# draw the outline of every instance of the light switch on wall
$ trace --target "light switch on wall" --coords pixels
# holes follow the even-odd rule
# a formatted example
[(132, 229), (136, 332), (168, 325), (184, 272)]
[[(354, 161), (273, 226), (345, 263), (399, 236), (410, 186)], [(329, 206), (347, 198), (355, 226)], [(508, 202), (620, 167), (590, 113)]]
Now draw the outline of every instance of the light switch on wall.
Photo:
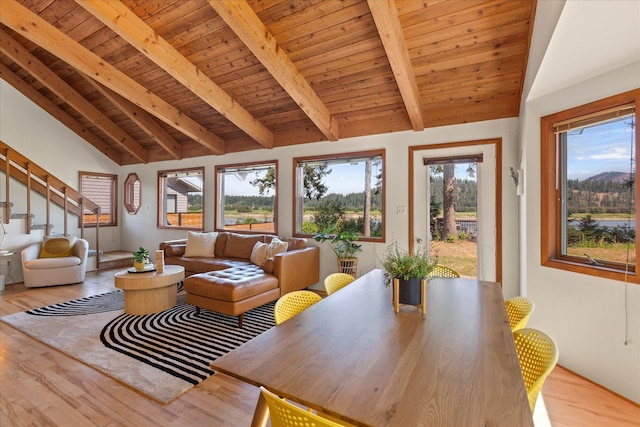
[(406, 206), (397, 206), (397, 215), (405, 215), (407, 214), (407, 210)]

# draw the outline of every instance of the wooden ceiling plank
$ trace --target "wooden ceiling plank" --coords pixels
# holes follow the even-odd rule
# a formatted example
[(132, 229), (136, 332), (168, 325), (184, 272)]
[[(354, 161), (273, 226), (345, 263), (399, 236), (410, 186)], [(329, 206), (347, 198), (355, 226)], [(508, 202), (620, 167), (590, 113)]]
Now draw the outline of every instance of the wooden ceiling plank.
[(146, 163), (147, 159), (146, 150), (121, 128), (51, 70), (37, 58), (30, 53), (9, 34), (2, 29), (0, 44), (0, 50), (48, 88), (78, 112), (90, 120), (116, 143), (126, 150), (139, 160)]
[(86, 75), (82, 75), (83, 78), (136, 124), (159, 145), (170, 154), (173, 159), (178, 160), (182, 158), (182, 148), (178, 142), (161, 126), (156, 122), (154, 118), (143, 109), (131, 103), (124, 98), (94, 80)]
[(247, 3), (230, 0), (209, 0), (209, 3), (234, 32), (253, 53), (298, 105), (309, 117), (327, 139), (334, 141), (339, 138), (339, 132), (338, 125), (328, 109), (323, 103), (281, 48), (259, 18)]
[(527, 32), (529, 28), (529, 23), (524, 19), (517, 15), (512, 22), (506, 22), (488, 27), (485, 22), (477, 21), (472, 24), (466, 23), (439, 33), (428, 33), (416, 38), (407, 38), (406, 43), (410, 53), (415, 52), (416, 56), (454, 49), (459, 46), (469, 46), (488, 41), (521, 34)]
[(98, 0), (76, 0), (79, 4), (99, 20), (125, 39), (133, 46), (221, 114), (266, 148), (273, 148), (273, 134), (245, 109), (184, 57), (172, 46), (129, 9), (120, 2), (106, 2)]
[(420, 96), (416, 80), (402, 32), (394, 0), (367, 0), (370, 9), (392, 69), (414, 131), (423, 131), (424, 123)]
[(301, 73), (310, 68), (320, 66), (325, 69), (342, 68), (352, 65), (354, 62), (350, 59), (355, 55), (365, 52), (379, 53), (380, 57), (385, 59), (385, 62), (389, 62), (380, 39), (379, 35), (376, 33), (374, 37), (367, 38), (344, 45), (336, 45), (327, 49), (320, 49), (316, 55), (310, 56), (304, 59), (297, 60), (296, 65)]
[(509, 58), (520, 58), (526, 49), (526, 43), (524, 40), (515, 44), (508, 42), (496, 48), (488, 49), (477, 48), (452, 51), (446, 52), (442, 55), (438, 54), (429, 59), (414, 61), (414, 66), (417, 76), (460, 67), (467, 66), (473, 64), (480, 64), (486, 61), (492, 61), (499, 58), (509, 61)]
[(337, 27), (341, 30), (349, 22), (358, 22), (362, 26), (371, 26), (369, 10), (366, 4), (360, 0), (330, 1), (329, 2), (322, 0), (315, 4), (305, 3), (300, 10), (290, 11), (291, 2), (281, 2), (279, 8), (284, 9), (278, 13), (272, 13), (274, 9), (266, 13), (260, 13), (253, 8), (274, 37), (282, 44), (287, 43), (293, 39), (308, 34), (315, 35), (318, 29)]
[[(416, 36), (430, 32), (436, 32), (445, 31), (450, 27), (465, 23), (470, 24), (476, 21), (485, 21), (496, 15), (502, 14), (506, 12), (523, 8), (527, 9), (531, 8), (532, 1), (491, 0), (477, 0), (475, 1), (468, 1), (458, 2), (462, 8), (455, 11), (445, 10), (450, 6), (448, 2), (442, 6), (431, 10), (435, 13), (430, 13), (428, 8), (421, 14), (416, 13), (404, 18), (400, 19), (407, 38), (412, 38)], [(451, 1), (452, 5), (456, 3)], [(496, 24), (495, 21), (490, 24)]]
[(111, 146), (84, 126), (46, 97), (39, 92), (7, 67), (0, 63), (0, 77), (33, 102), (94, 147), (116, 163), (122, 166), (120, 154), (110, 147)]
[(279, 45), (286, 50), (289, 57), (295, 64), (303, 60), (308, 61), (319, 54), (319, 52), (327, 52), (335, 49), (346, 48), (351, 45), (364, 46), (363, 42), (367, 40), (375, 42), (377, 46), (381, 46), (378, 32), (374, 25), (364, 27), (359, 23), (355, 24), (357, 25), (341, 27), (339, 31), (330, 28), (325, 31), (314, 32), (310, 40), (297, 39), (293, 42)]
[(521, 65), (524, 58), (524, 54), (502, 58), (497, 58), (479, 63), (459, 67), (451, 68), (417, 76), (419, 87), (424, 87), (432, 85), (445, 89), (473, 81), (481, 80), (496, 73), (501, 75), (508, 74), (521, 70)]
[(164, 101), (99, 57), (92, 53), (36, 15), (16, 2), (9, 0), (3, 0), (3, 12), (0, 16), (0, 22), (68, 63), (80, 71), (91, 76), (98, 81), (167, 123), (206, 147), (215, 154), (224, 154), (224, 141), (211, 133), (199, 124)]

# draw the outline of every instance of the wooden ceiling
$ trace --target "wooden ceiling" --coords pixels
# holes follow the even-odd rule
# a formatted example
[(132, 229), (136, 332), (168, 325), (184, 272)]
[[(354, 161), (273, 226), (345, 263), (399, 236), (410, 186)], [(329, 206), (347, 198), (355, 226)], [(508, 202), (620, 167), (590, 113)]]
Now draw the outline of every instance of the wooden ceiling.
[(211, 0), (0, 0), (0, 77), (36, 103), (118, 164), (122, 165), (236, 152), (352, 137), (518, 116), (535, 10), (534, 0)]

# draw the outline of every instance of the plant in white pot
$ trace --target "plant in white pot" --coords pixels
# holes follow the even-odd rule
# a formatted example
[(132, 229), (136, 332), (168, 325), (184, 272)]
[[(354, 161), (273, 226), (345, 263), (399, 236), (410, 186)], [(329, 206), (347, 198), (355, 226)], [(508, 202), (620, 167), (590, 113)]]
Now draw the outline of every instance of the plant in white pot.
[(327, 231), (318, 234), (313, 238), (317, 241), (322, 243), (328, 241), (337, 258), (338, 268), (338, 272), (349, 274), (355, 277), (357, 272), (357, 265), (358, 259), (355, 255), (362, 250), (361, 245), (355, 243), (359, 238), (356, 232), (350, 231), (343, 231), (336, 233), (333, 237), (330, 235), (331, 231)]
[(144, 271), (145, 265), (149, 263), (149, 250), (143, 247), (138, 247), (140, 248), (132, 253), (133, 261), (134, 268), (138, 271)]
[(428, 276), (434, 269), (437, 263), (437, 258), (431, 258), (426, 247), (418, 245), (413, 252), (399, 247), (397, 242), (393, 242), (386, 248), (383, 256), (382, 263), (384, 269), (385, 283), (388, 286), (393, 284), (394, 279), (398, 279), (399, 283), (399, 303), (415, 305), (421, 304), (421, 280), (428, 280)]

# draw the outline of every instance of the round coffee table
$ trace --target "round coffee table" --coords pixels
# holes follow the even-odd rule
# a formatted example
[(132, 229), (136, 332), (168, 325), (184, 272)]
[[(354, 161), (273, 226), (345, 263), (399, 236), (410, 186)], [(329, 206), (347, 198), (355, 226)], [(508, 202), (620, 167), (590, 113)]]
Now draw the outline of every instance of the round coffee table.
[(139, 315), (156, 313), (169, 309), (176, 305), (177, 295), (177, 282), (185, 279), (184, 267), (173, 265), (165, 265), (162, 274), (155, 271), (136, 273), (132, 273), (127, 270), (119, 272), (115, 274), (115, 286), (124, 290), (124, 310), (125, 314)]

